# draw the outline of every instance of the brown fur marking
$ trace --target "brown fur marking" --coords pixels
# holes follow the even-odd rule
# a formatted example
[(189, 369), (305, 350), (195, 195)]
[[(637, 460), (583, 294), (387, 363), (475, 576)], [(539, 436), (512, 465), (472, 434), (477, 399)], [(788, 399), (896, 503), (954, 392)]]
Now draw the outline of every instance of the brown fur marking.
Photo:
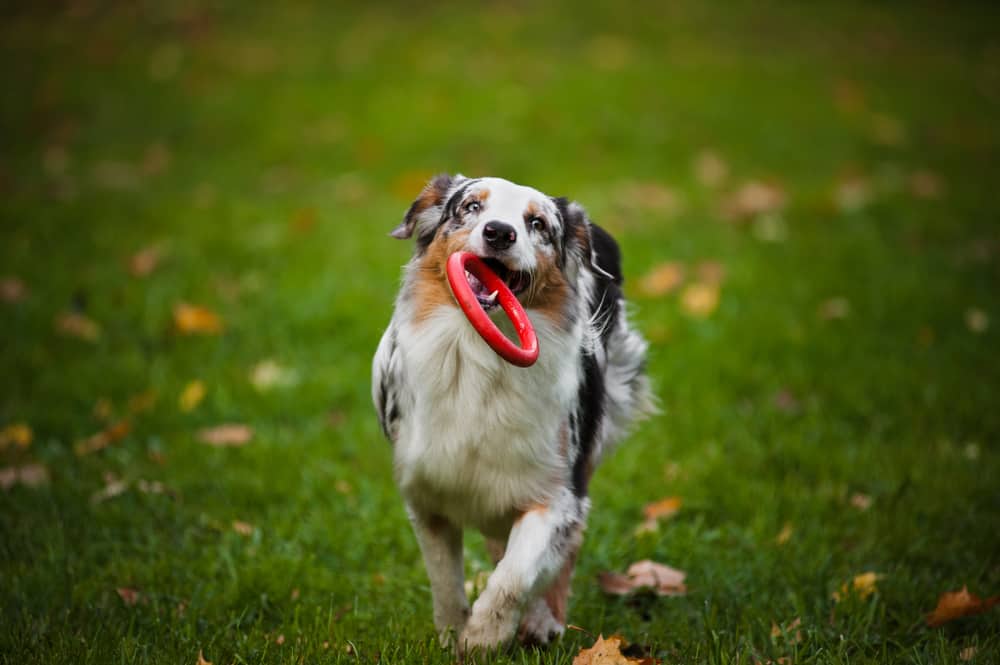
[(414, 293), (416, 304), (415, 322), (419, 324), (424, 321), (441, 306), (457, 306), (447, 281), (446, 265), (449, 255), (466, 247), (469, 231), (463, 230), (447, 235), (439, 230), (438, 234), (428, 247), (419, 264), (419, 272), (414, 285)]
[(567, 616), (568, 600), (571, 588), (571, 581), (578, 550), (574, 549), (570, 554), (555, 580), (544, 595), (545, 601), (554, 617), (560, 624), (565, 625)]
[(539, 311), (558, 327), (563, 328), (567, 325), (567, 308), (570, 289), (561, 269), (558, 265), (554, 255), (537, 252), (537, 267), (533, 274), (533, 278), (529, 289), (522, 297), (527, 307)]

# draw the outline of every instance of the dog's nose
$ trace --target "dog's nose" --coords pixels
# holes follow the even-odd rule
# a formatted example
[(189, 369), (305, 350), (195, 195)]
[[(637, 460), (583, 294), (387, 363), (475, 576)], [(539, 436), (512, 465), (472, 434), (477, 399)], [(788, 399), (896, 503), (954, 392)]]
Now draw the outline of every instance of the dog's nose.
[(497, 221), (490, 221), (485, 226), (483, 230), (483, 236), (487, 244), (492, 248), (498, 250), (503, 250), (508, 248), (516, 241), (517, 233), (514, 227), (508, 224)]

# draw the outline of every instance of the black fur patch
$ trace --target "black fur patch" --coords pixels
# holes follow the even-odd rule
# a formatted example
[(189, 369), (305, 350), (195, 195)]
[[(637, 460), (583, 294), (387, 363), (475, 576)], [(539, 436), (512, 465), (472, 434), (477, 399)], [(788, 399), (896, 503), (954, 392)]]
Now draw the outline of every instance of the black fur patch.
[(601, 421), (604, 416), (605, 387), (603, 374), (594, 355), (585, 353), (582, 357), (583, 381), (579, 388), (575, 421), (577, 425), (578, 441), (578, 449), (572, 473), (572, 488), (575, 495), (580, 497), (587, 495), (588, 475), (588, 468)]

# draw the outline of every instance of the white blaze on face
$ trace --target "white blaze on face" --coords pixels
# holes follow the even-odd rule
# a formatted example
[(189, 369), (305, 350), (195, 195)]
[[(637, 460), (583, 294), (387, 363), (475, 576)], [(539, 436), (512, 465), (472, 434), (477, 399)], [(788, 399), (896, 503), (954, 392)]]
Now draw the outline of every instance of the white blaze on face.
[[(538, 232), (532, 232), (526, 224), (525, 213), (532, 208), (542, 213), (549, 226), (557, 223), (557, 211), (551, 200), (539, 191), (498, 178), (483, 178), (470, 188), (466, 200), (473, 200), (477, 192), (488, 191), (488, 195), (480, 201), (482, 207), (470, 223), (469, 250), (480, 256), (492, 256), (503, 259), (510, 268), (518, 270), (533, 270), (538, 262), (536, 250), (541, 246), (550, 247)], [(516, 242), (508, 249), (500, 253), (490, 248), (483, 237), (483, 228), (492, 220), (513, 226), (517, 235)]]

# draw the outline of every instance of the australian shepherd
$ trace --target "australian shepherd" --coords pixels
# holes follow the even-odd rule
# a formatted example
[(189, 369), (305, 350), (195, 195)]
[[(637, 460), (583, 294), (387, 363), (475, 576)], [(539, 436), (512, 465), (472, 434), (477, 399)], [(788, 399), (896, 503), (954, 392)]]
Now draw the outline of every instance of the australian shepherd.
[[(590, 221), (580, 205), (502, 179), (439, 175), (426, 186), (391, 236), (415, 241), (415, 250), (405, 269), (394, 312), (373, 359), (372, 396), (382, 429), (393, 446), (395, 477), (424, 559), (433, 596), (433, 621), (443, 641), (453, 640), (459, 652), (498, 649), (515, 639), (545, 645), (564, 632), (571, 575), (590, 506), (587, 484), (597, 464), (634, 421), (652, 410), (652, 397), (644, 369), (647, 344), (627, 321), (619, 248), (610, 235)], [(505, 281), (526, 310), (539, 339), (538, 362), (527, 368), (511, 365), (493, 351), (470, 324), (453, 298), (446, 276), (446, 259), (457, 250), (477, 254)], [(465, 527), (482, 531), (496, 567), (471, 609), (464, 588), (462, 534)], [(473, 275), (466, 274), (481, 305), (508, 335), (514, 331), (496, 300)]]

